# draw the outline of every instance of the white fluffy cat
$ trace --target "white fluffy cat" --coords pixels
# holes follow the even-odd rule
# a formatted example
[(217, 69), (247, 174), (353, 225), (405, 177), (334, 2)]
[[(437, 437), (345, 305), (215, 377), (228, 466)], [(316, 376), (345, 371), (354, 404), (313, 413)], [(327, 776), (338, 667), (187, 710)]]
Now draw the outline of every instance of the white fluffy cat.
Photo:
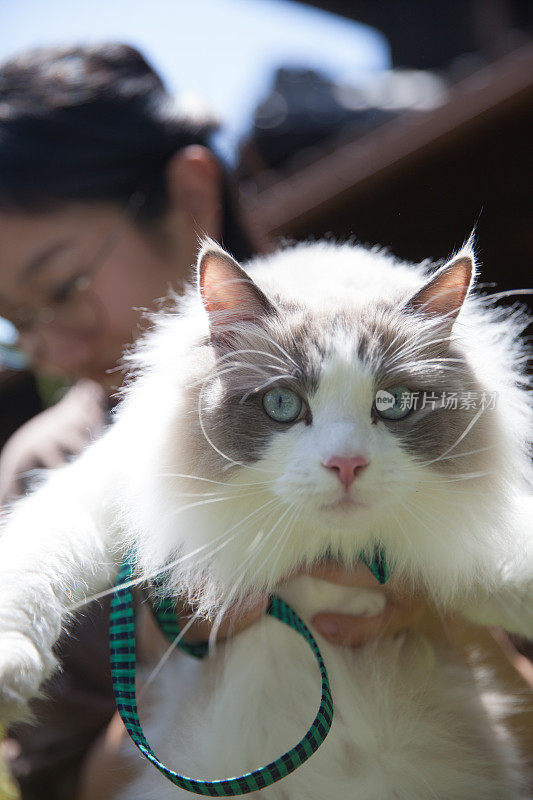
[[(148, 578), (172, 563), (166, 590), (188, 595), (208, 617), (263, 590), (280, 594), (309, 624), (317, 611), (376, 614), (385, 604), (381, 591), (347, 589), (301, 575), (283, 582), (296, 568), (329, 556), (352, 565), (361, 551), (382, 547), (393, 571), (429, 593), (440, 608), (458, 610), (474, 620), (533, 636), (533, 552), (530, 449), (532, 410), (524, 376), (523, 313), (499, 310), (471, 290), (474, 268), (470, 245), (439, 270), (403, 264), (378, 250), (323, 242), (299, 245), (250, 262), (246, 272), (212, 242), (206, 242), (199, 256), (200, 293), (192, 288), (175, 313), (163, 314), (132, 358), (135, 374), (110, 430), (74, 463), (52, 473), (42, 487), (15, 507), (0, 540), (0, 720), (15, 719), (55, 667), (52, 649), (74, 605), (112, 586), (123, 553), (133, 548), (140, 575)], [(316, 634), (331, 680), (335, 711), (332, 731), (317, 753), (291, 775), (256, 795), (267, 800), (381, 800), (501, 799), (522, 797), (520, 768), (510, 739), (491, 717), (482, 688), (451, 655), (410, 634), (355, 650), (333, 647)], [(296, 744), (315, 715), (320, 693), (319, 675), (308, 647), (294, 632), (268, 616), (197, 661), (176, 652), (157, 678), (142, 714), (148, 740), (159, 757), (177, 771), (201, 778), (223, 778), (257, 768)], [(130, 800), (184, 796), (146, 761), (142, 776), (123, 795)]]

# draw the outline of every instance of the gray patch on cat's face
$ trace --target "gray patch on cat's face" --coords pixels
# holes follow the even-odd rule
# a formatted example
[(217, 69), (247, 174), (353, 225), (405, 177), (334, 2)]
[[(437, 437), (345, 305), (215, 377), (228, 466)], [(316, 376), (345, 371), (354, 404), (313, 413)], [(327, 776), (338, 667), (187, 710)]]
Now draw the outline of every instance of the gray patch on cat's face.
[[(292, 305), (285, 307), (279, 302), (284, 314), (265, 320), (262, 327), (248, 326), (247, 330), (234, 337), (231, 349), (217, 352), (211, 375), (205, 380), (201, 392), (202, 421), (213, 444), (231, 460), (238, 463), (253, 464), (259, 460), (273, 436), (288, 430), (290, 425), (274, 421), (263, 411), (262, 398), (265, 391), (279, 383), (294, 390), (306, 401), (312, 397), (318, 385), (322, 363), (327, 347), (327, 336), (312, 315)], [(220, 470), (220, 459), (212, 448), (205, 449), (206, 437), (202, 437), (203, 461), (207, 458), (212, 469), (216, 465)], [(304, 420), (294, 424), (307, 424)]]
[[(401, 446), (419, 462), (432, 461), (433, 468), (449, 473), (474, 469), (484, 461), (481, 454), (464, 455), (465, 453), (485, 447), (490, 438), (490, 411), (483, 412), (462, 442), (456, 443), (478, 412), (479, 406), (468, 408), (458, 403), (456, 408), (443, 407), (442, 396), (452, 393), (472, 392), (479, 400), (483, 387), (478, 383), (466, 357), (449, 336), (433, 325), (393, 306), (383, 306), (379, 313), (369, 311), (358, 320), (358, 354), (362, 361), (369, 366), (375, 376), (376, 389), (389, 389), (395, 386), (404, 386), (418, 394), (419, 407), (402, 420), (393, 421), (380, 418), (377, 422), (386, 426), (397, 439)], [(428, 412), (420, 408), (423, 393), (427, 398), (434, 397), (434, 408)], [(439, 462), (438, 457), (449, 452), (449, 456)]]

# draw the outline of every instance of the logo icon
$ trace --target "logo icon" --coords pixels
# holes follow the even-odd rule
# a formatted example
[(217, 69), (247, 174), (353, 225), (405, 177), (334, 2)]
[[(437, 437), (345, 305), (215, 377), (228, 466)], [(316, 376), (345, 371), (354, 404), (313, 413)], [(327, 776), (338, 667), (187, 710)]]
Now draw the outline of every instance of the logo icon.
[(375, 400), (376, 409), (379, 411), (383, 411), (392, 408), (395, 404), (396, 400), (395, 396), (388, 392), (384, 390), (377, 390)]

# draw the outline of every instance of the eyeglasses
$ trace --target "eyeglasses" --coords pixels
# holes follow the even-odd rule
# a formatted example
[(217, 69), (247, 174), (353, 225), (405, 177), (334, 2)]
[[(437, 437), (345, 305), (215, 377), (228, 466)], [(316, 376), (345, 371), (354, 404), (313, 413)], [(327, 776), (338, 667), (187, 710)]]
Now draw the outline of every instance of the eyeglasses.
[(51, 302), (44, 306), (22, 305), (7, 311), (1, 310), (0, 315), (6, 319), (15, 327), (20, 335), (37, 328), (53, 324), (66, 330), (76, 330), (88, 336), (94, 336), (101, 330), (104, 322), (102, 305), (100, 300), (92, 290), (93, 281), (100, 268), (104, 265), (120, 240), (126, 227), (136, 218), (146, 199), (144, 194), (136, 192), (130, 198), (117, 225), (103, 243), (87, 268), (80, 274), (74, 276), (60, 286)]

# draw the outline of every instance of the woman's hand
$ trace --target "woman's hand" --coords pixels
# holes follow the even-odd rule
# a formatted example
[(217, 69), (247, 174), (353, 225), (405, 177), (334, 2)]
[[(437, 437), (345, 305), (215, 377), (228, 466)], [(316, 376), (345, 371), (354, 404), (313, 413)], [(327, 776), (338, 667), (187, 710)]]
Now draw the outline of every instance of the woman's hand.
[(379, 589), (388, 598), (383, 612), (372, 617), (358, 617), (336, 613), (319, 613), (313, 619), (313, 624), (323, 637), (334, 644), (358, 647), (380, 635), (391, 636), (403, 629), (413, 628), (425, 608), (423, 599), (414, 599), (393, 576), (387, 584), (381, 585), (367, 567), (361, 561), (356, 567), (348, 568), (333, 562), (322, 562), (308, 571), (311, 576), (337, 584), (359, 588)]
[[(414, 599), (394, 577), (382, 587), (367, 567), (361, 562), (355, 567), (348, 568), (331, 561), (324, 561), (309, 570), (305, 570), (305, 574), (336, 584), (358, 588), (380, 589), (387, 597), (387, 603), (383, 612), (373, 617), (359, 617), (337, 613), (319, 613), (313, 619), (313, 625), (325, 639), (334, 644), (358, 647), (380, 635), (390, 636), (403, 629), (412, 628), (420, 617), (425, 607), (423, 599)], [(230, 610), (225, 616), (217, 633), (217, 639), (222, 639), (235, 634), (257, 621), (264, 614), (269, 598), (265, 595), (243, 613), (238, 608)], [(191, 623), (183, 638), (188, 642), (207, 641), (212, 626), (208, 621), (199, 620)], [(178, 610), (182, 626), (190, 622), (192, 614), (191, 608), (184, 605)]]
[(64, 463), (68, 457), (79, 454), (86, 445), (101, 432), (105, 419), (105, 393), (99, 385), (89, 380), (81, 380), (72, 387), (58, 403), (34, 417), (18, 429), (9, 439), (3, 449), (0, 459), (0, 506), (14, 499), (25, 491), (28, 471), (38, 469), (48, 469), (57, 467)]

